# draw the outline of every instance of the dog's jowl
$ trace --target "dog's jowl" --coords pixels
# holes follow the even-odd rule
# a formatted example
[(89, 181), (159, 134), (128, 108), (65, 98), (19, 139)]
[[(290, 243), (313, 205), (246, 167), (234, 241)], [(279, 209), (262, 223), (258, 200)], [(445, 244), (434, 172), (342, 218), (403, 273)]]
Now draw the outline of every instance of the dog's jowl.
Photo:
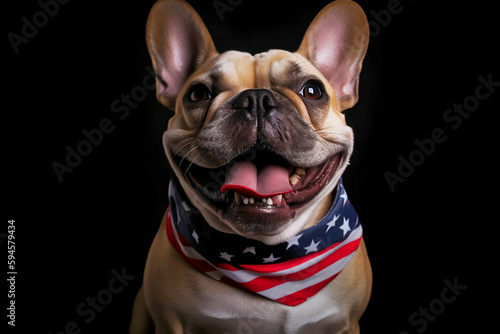
[(364, 243), (360, 220), (349, 199), (341, 178), (353, 149), (353, 131), (345, 122), (343, 112), (358, 101), (358, 81), (369, 38), (368, 22), (362, 9), (352, 1), (338, 0), (325, 7), (311, 23), (297, 51), (272, 50), (254, 55), (237, 51), (218, 53), (206, 27), (194, 9), (183, 0), (159, 0), (152, 9), (147, 22), (147, 43), (156, 77), (156, 90), (158, 101), (175, 112), (163, 137), (164, 148), (173, 172), (169, 188), (169, 207), (149, 252), (142, 287), (135, 301), (130, 333), (237, 333), (243, 324), (253, 324), (251, 333), (360, 333), (358, 322), (368, 303), (371, 291), (371, 269)]

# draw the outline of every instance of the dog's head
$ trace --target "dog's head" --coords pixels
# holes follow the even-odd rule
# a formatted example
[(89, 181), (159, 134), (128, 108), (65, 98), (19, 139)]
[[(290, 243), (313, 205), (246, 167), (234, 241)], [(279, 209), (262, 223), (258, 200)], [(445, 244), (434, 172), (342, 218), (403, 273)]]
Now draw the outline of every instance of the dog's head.
[(325, 203), (331, 204), (331, 195), (348, 162), (353, 146), (352, 129), (346, 125), (342, 112), (356, 104), (358, 97), (358, 80), (369, 37), (368, 23), (362, 9), (352, 1), (340, 0), (330, 4), (320, 12), (309, 27), (297, 52), (274, 50), (254, 55), (237, 51), (217, 52), (207, 28), (192, 7), (182, 0), (160, 0), (152, 8), (147, 25), (147, 43), (157, 77), (157, 96), (160, 102), (175, 112), (164, 135), (164, 145), (169, 160), (185, 192), (210, 224), (221, 231), (235, 233), (269, 243), (281, 242), (311, 223), (313, 213), (324, 210)]

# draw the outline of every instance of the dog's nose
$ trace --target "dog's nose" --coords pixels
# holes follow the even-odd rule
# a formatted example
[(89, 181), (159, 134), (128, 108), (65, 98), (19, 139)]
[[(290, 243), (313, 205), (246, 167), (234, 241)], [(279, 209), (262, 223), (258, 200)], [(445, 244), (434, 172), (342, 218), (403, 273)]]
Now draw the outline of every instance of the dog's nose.
[(241, 109), (245, 109), (250, 113), (256, 116), (262, 116), (266, 113), (271, 109), (277, 106), (277, 102), (272, 92), (266, 89), (249, 89), (240, 93), (240, 94), (233, 103), (233, 108), (236, 110)]

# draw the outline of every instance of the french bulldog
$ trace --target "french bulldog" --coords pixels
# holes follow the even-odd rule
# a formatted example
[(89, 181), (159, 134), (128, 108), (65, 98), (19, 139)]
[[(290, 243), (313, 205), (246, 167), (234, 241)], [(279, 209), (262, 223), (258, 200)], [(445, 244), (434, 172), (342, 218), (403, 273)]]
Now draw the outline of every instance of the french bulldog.
[[(359, 333), (359, 320), (369, 302), (372, 282), (371, 268), (357, 218), (340, 217), (332, 208), (343, 210), (350, 205), (340, 179), (353, 150), (353, 130), (346, 124), (343, 112), (358, 101), (358, 82), (369, 39), (369, 26), (363, 10), (351, 0), (338, 0), (325, 7), (311, 23), (297, 51), (272, 50), (254, 55), (237, 51), (217, 52), (208, 30), (194, 9), (183, 0), (158, 0), (149, 14), (146, 32), (147, 44), (156, 75), (157, 97), (160, 103), (175, 112), (163, 137), (165, 151), (175, 175), (170, 207), (151, 246), (146, 265), (143, 286), (136, 297), (129, 333), (273, 333)], [(330, 259), (339, 247), (348, 244), (354, 247), (336, 260)], [(335, 231), (343, 238), (337, 243), (331, 242), (332, 237), (317, 239), (315, 233), (326, 235)], [(234, 265), (238, 257), (257, 262)], [(294, 251), (298, 258), (286, 259), (283, 254)], [(255, 281), (262, 281), (265, 288), (252, 286)], [(231, 245), (242, 249), (222, 251)], [(322, 241), (330, 243), (322, 248)]]

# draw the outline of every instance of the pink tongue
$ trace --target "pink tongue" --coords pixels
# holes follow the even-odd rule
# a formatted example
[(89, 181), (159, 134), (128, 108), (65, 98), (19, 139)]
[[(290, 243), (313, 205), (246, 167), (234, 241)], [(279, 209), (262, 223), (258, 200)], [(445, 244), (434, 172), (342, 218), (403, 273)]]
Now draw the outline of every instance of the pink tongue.
[(294, 191), (289, 182), (289, 173), (288, 169), (282, 166), (272, 165), (266, 166), (259, 172), (253, 163), (244, 161), (245, 162), (237, 162), (229, 171), (225, 183), (220, 190), (223, 192), (236, 191), (247, 196), (258, 198), (270, 197), (276, 195), (288, 193)]

